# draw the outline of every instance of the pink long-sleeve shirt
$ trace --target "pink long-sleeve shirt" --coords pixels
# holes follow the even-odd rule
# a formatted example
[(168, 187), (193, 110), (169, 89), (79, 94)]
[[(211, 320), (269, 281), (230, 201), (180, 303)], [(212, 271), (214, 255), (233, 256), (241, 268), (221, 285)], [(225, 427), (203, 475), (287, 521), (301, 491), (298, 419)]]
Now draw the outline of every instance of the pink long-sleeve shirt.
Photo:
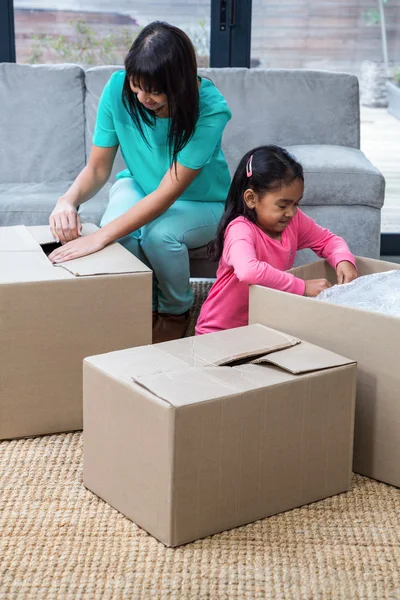
[(356, 265), (355, 259), (344, 240), (318, 225), (313, 220), (298, 209), (296, 214), (283, 232), (280, 240), (271, 238), (255, 224), (241, 216), (232, 221), (226, 228), (223, 253), (217, 271), (217, 278), (201, 311), (196, 328), (197, 335), (248, 325), (249, 293), (249, 286), (255, 284), (304, 296), (305, 281), (285, 271), (293, 266), (297, 249), (311, 248), (320, 258), (325, 258), (334, 269), (340, 261), (348, 261)]

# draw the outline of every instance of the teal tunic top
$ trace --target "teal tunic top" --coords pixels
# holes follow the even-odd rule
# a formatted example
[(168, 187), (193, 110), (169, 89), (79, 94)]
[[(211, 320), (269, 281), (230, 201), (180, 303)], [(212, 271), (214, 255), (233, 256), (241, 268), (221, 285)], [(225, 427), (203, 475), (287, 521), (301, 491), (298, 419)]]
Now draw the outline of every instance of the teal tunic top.
[[(105, 87), (99, 102), (97, 117), (93, 138), (93, 144), (102, 147), (111, 147), (119, 144), (127, 169), (117, 175), (117, 178), (126, 177), (134, 177), (147, 195), (156, 190), (171, 165), (171, 155), (167, 140), (170, 118), (156, 118), (155, 126), (150, 126), (141, 121), (147, 142), (143, 138), (121, 100), (125, 75), (125, 71), (118, 71), (112, 75)], [(185, 190), (179, 200), (225, 202), (230, 184), (230, 174), (221, 146), (222, 133), (232, 115), (224, 98), (211, 81), (201, 78), (199, 89), (199, 115), (194, 134), (178, 155), (177, 162), (188, 168), (201, 171), (192, 183)]]

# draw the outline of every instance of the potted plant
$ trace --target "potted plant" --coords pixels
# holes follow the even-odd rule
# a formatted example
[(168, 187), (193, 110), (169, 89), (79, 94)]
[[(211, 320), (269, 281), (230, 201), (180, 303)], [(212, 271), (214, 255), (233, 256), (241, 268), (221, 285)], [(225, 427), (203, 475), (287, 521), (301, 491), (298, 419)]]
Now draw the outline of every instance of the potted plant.
[(375, 26), (380, 25), (381, 32), (382, 52), (382, 59), (378, 61), (374, 61), (368, 60), (363, 62), (361, 68), (360, 88), (361, 94), (361, 103), (366, 106), (377, 107), (388, 107), (387, 89), (386, 84), (390, 76), (386, 25), (384, 4), (388, 3), (388, 0), (377, 0), (377, 7), (372, 8), (363, 14), (365, 21), (368, 26)]
[(386, 85), (387, 85), (388, 97), (388, 111), (394, 116), (400, 119), (400, 66), (395, 71), (393, 81), (388, 81)]

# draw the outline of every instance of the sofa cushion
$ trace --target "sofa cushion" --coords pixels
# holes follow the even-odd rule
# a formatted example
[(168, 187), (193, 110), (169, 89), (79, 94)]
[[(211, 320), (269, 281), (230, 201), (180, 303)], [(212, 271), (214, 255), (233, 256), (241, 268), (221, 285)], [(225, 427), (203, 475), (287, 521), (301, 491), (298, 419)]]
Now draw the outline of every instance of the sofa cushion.
[(340, 146), (324, 145), (298, 145), (294, 146), (286, 146), (287, 150), (293, 154), (303, 166), (305, 174), (305, 192), (301, 204), (308, 205), (364, 205), (376, 208), (381, 208), (383, 204), (385, 181), (383, 176), (377, 168), (373, 166), (360, 150)]
[(199, 70), (202, 75), (211, 79), (224, 96), (232, 112), (232, 118), (225, 130), (223, 138), (223, 147), (231, 172), (235, 170), (243, 154), (253, 147), (264, 144), (277, 144), (283, 146), (299, 144), (332, 144), (355, 148), (359, 148), (360, 134), (359, 98), (358, 79), (353, 75), (323, 71), (311, 71), (304, 69), (258, 69), (225, 68)]
[[(92, 138), (96, 119), (98, 103), (103, 90), (107, 82), (115, 71), (123, 69), (123, 66), (101, 66), (88, 69), (85, 76), (86, 93), (85, 100), (86, 122), (85, 126), (86, 140), (86, 154), (89, 156), (92, 144)], [(118, 150), (110, 177), (110, 181), (115, 181), (115, 175), (126, 168), (121, 152)]]
[[(363, 256), (371, 258), (379, 258), (380, 242), (380, 210), (372, 207), (358, 205), (349, 205), (340, 207), (331, 205), (326, 206), (304, 205), (301, 209), (320, 225), (328, 229), (345, 240), (348, 244), (352, 253), (358, 256)], [(295, 266), (312, 262), (319, 259), (310, 249), (299, 251), (296, 255)]]
[(85, 164), (84, 137), (84, 71), (77, 65), (39, 65), (35, 66), (19, 64), (3, 63), (0, 67), (0, 96), (1, 100), (0, 123), (0, 182), (5, 183), (10, 182), (15, 183), (66, 180), (75, 178)]
[[(29, 226), (47, 224), (51, 213), (58, 199), (71, 185), (72, 180), (42, 183), (34, 183), (0, 184), (0, 226), (9, 226), (22, 224)], [(81, 206), (84, 210), (81, 221), (99, 223), (108, 201), (110, 184), (108, 184), (92, 199)]]

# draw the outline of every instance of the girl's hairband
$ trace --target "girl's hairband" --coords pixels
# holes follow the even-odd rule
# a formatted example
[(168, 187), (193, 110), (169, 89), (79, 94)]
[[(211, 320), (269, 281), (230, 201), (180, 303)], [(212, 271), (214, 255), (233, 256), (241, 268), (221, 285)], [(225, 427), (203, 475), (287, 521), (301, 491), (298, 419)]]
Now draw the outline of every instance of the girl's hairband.
[(252, 171), (252, 167), (253, 155), (251, 155), (247, 164), (246, 169), (246, 174), (249, 179), (251, 177), (253, 173)]

